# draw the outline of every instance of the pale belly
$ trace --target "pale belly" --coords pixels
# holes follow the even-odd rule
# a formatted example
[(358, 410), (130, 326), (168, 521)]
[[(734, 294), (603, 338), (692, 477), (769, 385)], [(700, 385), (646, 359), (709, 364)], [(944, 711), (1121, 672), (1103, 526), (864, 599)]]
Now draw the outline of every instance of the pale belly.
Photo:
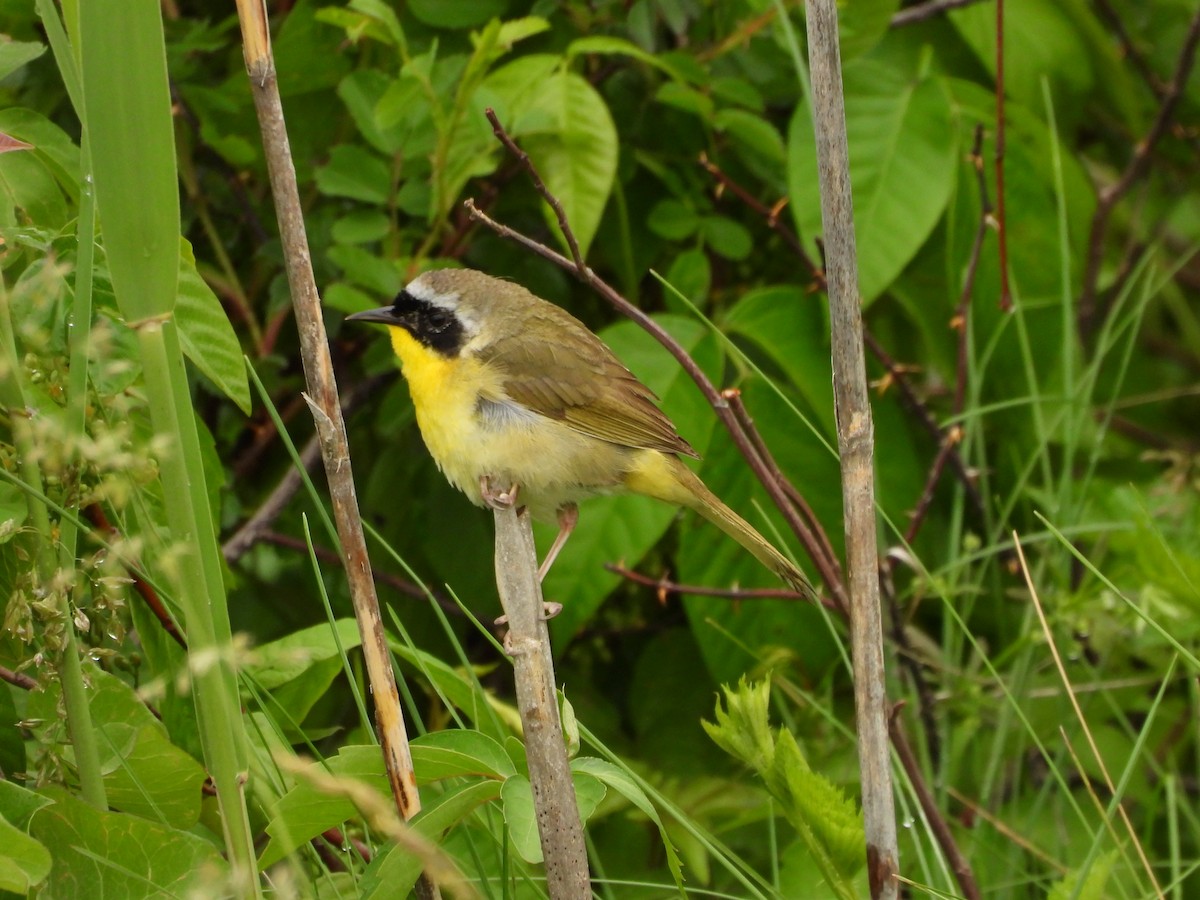
[[(494, 489), (503, 490), (518, 484), (519, 500), (538, 519), (553, 520), (559, 506), (598, 494), (618, 491), (633, 462), (634, 450), (579, 433), (563, 424), (508, 401), (480, 401), (480, 388), (491, 381), (474, 361), (442, 362), (423, 355), (418, 365), (404, 365), (421, 434), (429, 452), (444, 475), (476, 505), (485, 506), (479, 481), (487, 475)], [(407, 344), (412, 340), (402, 333), (392, 337), (402, 360), (417, 349)], [(498, 395), (498, 385), (490, 392)]]

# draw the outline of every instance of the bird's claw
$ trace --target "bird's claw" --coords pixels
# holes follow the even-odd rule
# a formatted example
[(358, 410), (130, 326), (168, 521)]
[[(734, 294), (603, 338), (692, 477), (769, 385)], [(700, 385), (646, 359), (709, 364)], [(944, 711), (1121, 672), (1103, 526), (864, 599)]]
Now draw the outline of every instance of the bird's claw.
[(492, 486), (490, 476), (480, 476), (480, 488), (481, 496), (485, 503), (493, 509), (500, 510), (509, 509), (516, 506), (519, 490), (519, 484), (512, 484), (508, 489), (496, 489)]

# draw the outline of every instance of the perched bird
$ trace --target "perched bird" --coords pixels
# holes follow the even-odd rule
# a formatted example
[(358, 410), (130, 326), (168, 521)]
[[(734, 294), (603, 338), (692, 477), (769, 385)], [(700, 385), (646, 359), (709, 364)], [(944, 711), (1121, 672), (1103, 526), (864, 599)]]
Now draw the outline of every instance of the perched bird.
[(514, 283), (468, 269), (442, 269), (423, 273), (399, 293), (391, 306), (352, 314), (347, 320), (387, 324), (393, 348), (410, 388), (420, 431), (431, 455), (450, 483), (481, 507), (512, 499), (510, 488), (536, 519), (557, 519), (560, 531), (539, 571), (543, 578), (578, 519), (577, 502), (593, 495), (629, 491), (695, 510), (733, 538), (793, 589), (812, 599), (814, 591), (804, 574), (744, 520), (717, 498), (678, 456), (698, 456), (655, 402), (656, 398), (585, 325), (565, 311)]

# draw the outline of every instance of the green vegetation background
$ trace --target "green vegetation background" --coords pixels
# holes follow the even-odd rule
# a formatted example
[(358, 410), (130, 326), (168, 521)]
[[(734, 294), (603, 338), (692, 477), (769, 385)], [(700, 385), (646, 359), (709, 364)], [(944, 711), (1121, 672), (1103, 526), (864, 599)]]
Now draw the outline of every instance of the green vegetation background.
[[(842, 7), (842, 49), (861, 280), (872, 377), (891, 684), (927, 786), (987, 897), (1187, 897), (1200, 886), (1199, 783), (1200, 479), (1200, 265), (1200, 79), (1174, 80), (1197, 15), (1194, 2), (1006, 2), (1005, 220), (1011, 312), (1002, 305), (996, 218), (995, 6), (980, 2), (900, 26), (897, 0), (855, 0)], [(593, 268), (669, 328), (719, 386), (736, 387), (775, 458), (842, 552), (825, 296), (809, 263), (821, 254), (816, 165), (804, 89), (802, 10), (790, 3), (681, 0), (301, 3), (273, 5), (274, 54), (350, 435), (356, 476), (411, 719), (435, 837), (487, 896), (537, 896), (536, 862), (508, 671), (484, 624), (497, 616), (490, 517), (450, 490), (426, 455), (386, 342), (369, 329), (341, 328), (342, 315), (385, 303), (422, 268), (460, 263), (517, 280), (585, 320), (659, 394), (715, 492), (807, 563), (695, 388), (659, 346), (554, 267), (468, 219), (464, 198), (516, 228), (557, 245), (552, 218), (482, 116), (492, 106), (562, 200)], [(187, 665), (132, 583), (151, 586), (173, 611), (172, 552), (137, 335), (115, 301), (104, 241), (79, 243), (81, 212), (91, 204), (79, 116), (37, 10), (6, 0), (0, 14), (0, 131), (33, 148), (0, 154), (0, 262), (10, 340), (0, 376), (25, 390), (0, 418), (0, 664), (12, 674), (0, 696), (0, 890), (62, 897), (94, 878), (125, 897), (226, 885), (219, 816), (202, 791), (201, 737), (183, 676)], [(576, 772), (599, 889), (609, 897), (663, 897), (680, 889), (719, 896), (817, 897), (865, 889), (854, 851), (857, 775), (844, 623), (821, 609), (787, 601), (708, 596), (651, 587), (605, 568), (617, 563), (658, 581), (720, 589), (778, 588), (753, 560), (706, 523), (638, 498), (603, 498), (583, 506), (580, 525), (545, 584), (565, 610), (553, 623), (559, 679), (584, 735)], [(176, 311), (218, 538), (229, 541), (293, 468), (266, 401), (301, 448), (312, 432), (262, 153), (234, 16), (226, 3), (163, 4), (183, 241)], [(383, 785), (352, 683), (361, 687), (353, 630), (344, 582), (312, 497), (299, 490), (247, 547), (227, 544), (225, 578), (251, 746), (250, 824), (273, 891), (289, 896), (400, 896), (416, 870), (344, 801), (323, 801), (273, 754), (287, 747)], [(57, 686), (65, 629), (77, 628), (111, 813), (85, 806)], [(903, 871), (915, 896), (955, 896), (962, 890), (903, 769), (897, 765)], [(68, 313), (86, 271), (95, 292), (84, 428), (72, 430)], [(80, 542), (77, 568), (48, 575), (34, 562), (79, 510), (116, 528)], [(765, 722), (768, 706), (790, 774), (755, 766), (743, 737)], [(1110, 213), (1097, 199), (1133, 162), (1175, 90), (1170, 120)], [(52, 504), (49, 534), (29, 516), (30, 465)], [(1043, 628), (1013, 547), (1017, 533), (1049, 628)], [(150, 217), (152, 200), (132, 194), (126, 218)], [(742, 679), (770, 684), (769, 696), (752, 687), (715, 699)], [(1052, 651), (1056, 650), (1083, 714), (1076, 716)]]

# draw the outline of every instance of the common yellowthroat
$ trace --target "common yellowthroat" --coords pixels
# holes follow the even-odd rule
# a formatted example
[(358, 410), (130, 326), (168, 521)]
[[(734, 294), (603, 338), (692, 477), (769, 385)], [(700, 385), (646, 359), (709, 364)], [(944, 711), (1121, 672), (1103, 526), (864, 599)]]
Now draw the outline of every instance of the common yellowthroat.
[(515, 486), (521, 501), (537, 519), (557, 519), (561, 529), (539, 572), (544, 575), (576, 523), (578, 501), (599, 494), (629, 491), (695, 510), (737, 541), (792, 588), (810, 598), (816, 596), (805, 575), (744, 520), (717, 498), (678, 456), (698, 456), (655, 402), (656, 398), (581, 321), (519, 285), (467, 269), (442, 269), (423, 273), (399, 293), (391, 306), (352, 314), (347, 320), (387, 324), (393, 348), (410, 388), (420, 431), (431, 455), (448, 480), (478, 506), (487, 506), (498, 490)]

